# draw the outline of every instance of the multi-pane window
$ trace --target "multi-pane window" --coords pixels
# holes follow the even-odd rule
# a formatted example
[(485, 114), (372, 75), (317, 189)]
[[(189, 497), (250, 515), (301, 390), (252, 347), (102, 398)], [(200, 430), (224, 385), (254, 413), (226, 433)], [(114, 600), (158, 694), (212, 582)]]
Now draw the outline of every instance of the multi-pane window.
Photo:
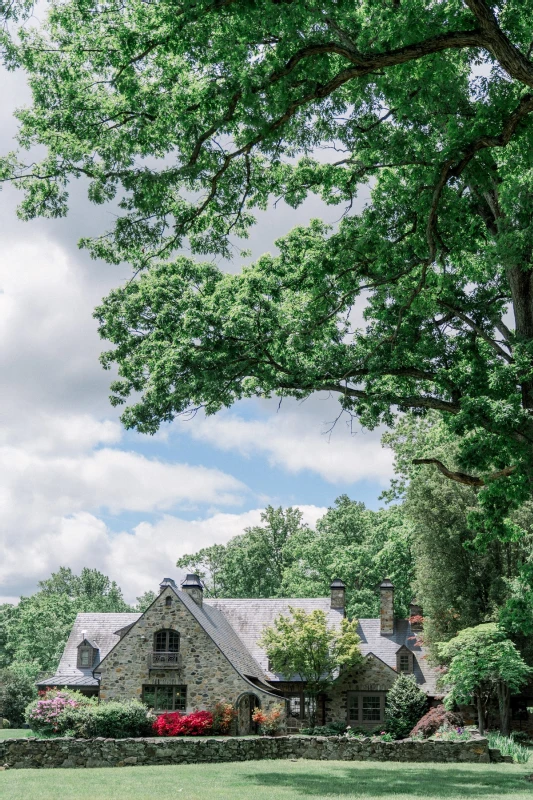
[(347, 698), (347, 720), (348, 724), (355, 727), (360, 726), (368, 727), (370, 729), (384, 720), (384, 707), (385, 693), (359, 692), (349, 692)]
[(401, 653), (399, 656), (399, 671), (402, 673), (411, 673), (410, 664), (410, 658), (408, 653)]
[(160, 630), (154, 636), (154, 652), (178, 652), (180, 639), (178, 632), (171, 630)]
[(357, 724), (359, 721), (359, 696), (353, 692), (348, 695), (348, 722)]
[(363, 696), (362, 709), (362, 722), (377, 722), (381, 721), (381, 697), (379, 696), (367, 695), (369, 696)]
[(85, 645), (78, 648), (78, 655), (77, 664), (78, 668), (88, 668), (93, 666), (95, 652), (92, 646)]
[(287, 712), (288, 716), (298, 719), (304, 719), (309, 720), (311, 716), (316, 715), (316, 698), (311, 698), (303, 695), (303, 693), (300, 693), (286, 696), (287, 704)]
[(170, 711), (186, 711), (186, 693), (187, 687), (183, 685), (174, 685), (170, 686), (158, 685), (157, 686), (145, 685), (143, 688), (143, 702), (150, 708), (157, 712)]

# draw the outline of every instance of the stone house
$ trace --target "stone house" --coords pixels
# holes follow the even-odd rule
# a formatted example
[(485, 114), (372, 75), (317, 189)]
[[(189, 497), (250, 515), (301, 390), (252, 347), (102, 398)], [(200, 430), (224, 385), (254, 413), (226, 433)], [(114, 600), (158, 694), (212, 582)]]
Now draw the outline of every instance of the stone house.
[[(290, 614), (290, 606), (308, 611), (323, 610), (331, 627), (339, 627), (345, 612), (345, 585), (339, 579), (332, 582), (329, 597), (296, 599), (225, 599), (203, 598), (203, 585), (196, 575), (188, 575), (179, 591), (173, 579), (166, 578), (160, 585), (160, 594), (144, 613), (82, 613), (78, 614), (55, 675), (39, 682), (38, 687), (54, 686), (76, 689), (90, 695), (98, 695), (101, 700), (138, 698), (157, 711), (206, 709), (221, 701), (233, 703), (238, 711), (238, 732), (243, 735), (253, 730), (251, 715), (256, 705), (266, 709), (279, 702), (286, 704), (289, 727), (298, 727), (308, 715), (302, 681), (298, 677), (274, 673), (265, 652), (258, 643), (264, 628), (273, 625), (277, 616)], [(359, 628), (364, 665), (354, 670), (342, 669), (329, 693), (319, 698), (316, 714), (320, 723), (343, 721), (351, 725), (374, 729), (383, 722), (386, 694), (400, 673), (411, 673), (431, 701), (437, 696), (436, 673), (427, 663), (424, 652), (416, 637), (416, 626), (408, 620), (395, 619), (393, 612), (394, 586), (387, 580), (381, 584), (381, 613), (379, 619), (360, 619)], [(413, 605), (410, 617), (420, 614), (420, 609)]]

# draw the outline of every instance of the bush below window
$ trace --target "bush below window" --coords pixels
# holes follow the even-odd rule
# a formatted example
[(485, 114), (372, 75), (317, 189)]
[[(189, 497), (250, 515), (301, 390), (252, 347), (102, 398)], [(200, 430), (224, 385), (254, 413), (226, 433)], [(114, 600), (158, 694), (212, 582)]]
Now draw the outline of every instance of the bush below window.
[(108, 738), (124, 738), (150, 735), (153, 718), (143, 704), (136, 700), (122, 702), (116, 701), (98, 703), (96, 698), (89, 698), (79, 693), (65, 690), (49, 690), (26, 709), (26, 720), (34, 732), (44, 736), (59, 735), (70, 735), (82, 738), (102, 736)]
[(153, 731), (159, 736), (197, 736), (206, 735), (212, 732), (213, 726), (213, 714), (207, 711), (198, 711), (187, 715), (183, 715), (178, 712), (172, 712), (163, 714), (157, 717), (152, 726)]
[(387, 695), (385, 709), (385, 728), (394, 738), (399, 739), (409, 736), (410, 732), (427, 708), (427, 696), (418, 688), (414, 676), (402, 674), (396, 680)]

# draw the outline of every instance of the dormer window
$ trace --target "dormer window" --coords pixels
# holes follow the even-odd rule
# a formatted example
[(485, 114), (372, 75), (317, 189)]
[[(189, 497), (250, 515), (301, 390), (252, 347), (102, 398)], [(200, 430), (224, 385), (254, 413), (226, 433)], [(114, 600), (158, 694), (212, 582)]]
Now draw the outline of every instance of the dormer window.
[(414, 657), (412, 652), (408, 648), (404, 646), (398, 651), (397, 656), (397, 672), (401, 674), (412, 674), (414, 670)]
[(82, 669), (88, 669), (93, 667), (98, 648), (95, 644), (88, 639), (84, 638), (77, 648), (77, 668)]

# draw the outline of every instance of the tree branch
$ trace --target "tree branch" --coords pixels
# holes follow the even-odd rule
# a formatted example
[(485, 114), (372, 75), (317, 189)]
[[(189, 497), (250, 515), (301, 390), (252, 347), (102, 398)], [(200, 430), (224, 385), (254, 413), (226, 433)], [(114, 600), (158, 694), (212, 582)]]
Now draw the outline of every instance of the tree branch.
[(479, 477), (466, 474), (461, 472), (449, 470), (439, 459), (433, 458), (422, 458), (420, 459), (413, 459), (412, 463), (416, 465), (427, 465), (431, 464), (436, 466), (439, 471), (449, 479), (467, 486), (478, 487), (486, 486), (488, 481), (496, 480), (501, 477), (507, 477), (516, 471), (516, 466), (511, 466), (499, 471), (490, 474), (484, 479)]

